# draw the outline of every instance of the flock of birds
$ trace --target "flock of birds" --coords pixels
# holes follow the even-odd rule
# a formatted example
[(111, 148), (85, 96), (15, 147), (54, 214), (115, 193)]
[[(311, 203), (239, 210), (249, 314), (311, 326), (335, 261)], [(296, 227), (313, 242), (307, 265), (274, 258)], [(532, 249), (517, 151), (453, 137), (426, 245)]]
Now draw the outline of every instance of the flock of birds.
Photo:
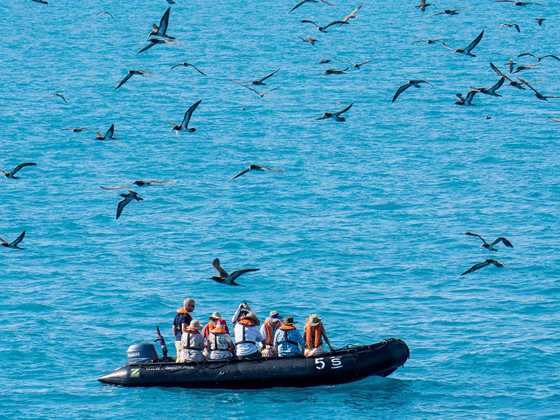
[[(536, 61), (531, 64), (518, 63), (511, 59), (506, 63), (509, 71), (503, 71), (493, 63), (489, 63), (490, 68), (499, 78), (491, 87), (472, 87), (465, 95), (461, 93), (456, 94), (455, 104), (462, 106), (473, 106), (473, 100), (477, 94), (500, 97), (499, 91), (506, 84), (519, 90), (531, 90), (537, 99), (545, 101), (559, 96), (544, 95), (525, 79), (517, 75), (522, 72), (527, 72), (537, 67), (546, 59), (560, 61), (559, 57), (553, 54), (537, 55), (530, 52), (521, 52), (516, 58), (530, 57)], [(100, 186), (105, 190), (129, 190), (124, 193), (120, 193), (116, 211), (116, 219), (120, 218), (126, 206), (133, 202), (139, 202), (144, 200), (132, 187), (162, 186), (173, 182), (172, 180), (134, 180), (130, 184), (114, 186)], [(136, 52), (142, 54), (157, 46), (161, 47), (175, 43), (177, 39), (168, 33), (170, 25), (171, 7), (168, 6), (158, 23), (153, 23), (145, 45)], [(300, 19), (301, 24), (312, 26), (323, 34), (350, 24), (364, 6), (360, 4), (343, 17), (324, 24), (308, 19)], [(462, 48), (454, 48), (447, 44), (444, 39), (430, 39), (419, 41), (432, 45), (438, 44), (445, 48), (468, 57), (476, 57), (474, 51), (484, 39), (485, 32), (483, 29), (472, 41)], [(260, 92), (259, 87), (266, 86), (268, 81), (280, 71), (279, 67), (260, 78), (245, 82), (228, 79), (230, 81), (252, 92), (261, 98), (278, 88)], [(259, 270), (255, 268), (237, 270), (230, 274), (224, 270), (217, 258), (211, 263), (219, 275), (210, 278), (220, 283), (235, 286), (237, 278), (246, 273)], [(198, 100), (188, 107), (180, 123), (174, 124), (172, 128), (176, 133), (196, 133), (196, 128), (190, 126), (191, 118), (203, 100)], [(398, 87), (391, 100), (393, 104), (411, 87), (420, 88), (424, 85), (433, 86), (429, 80), (413, 79)], [(500, 237), (490, 243), (476, 233), (466, 232), (466, 235), (479, 238), (482, 242), (482, 247), (491, 252), (497, 252), (496, 246), (501, 243), (510, 249), (514, 247), (508, 239)], [(339, 110), (326, 112), (317, 120), (346, 121), (346, 113), (352, 108), (353, 102)], [(281, 173), (281, 169), (255, 164), (251, 164), (230, 178), (234, 180), (251, 172), (277, 171)], [(325, 75), (340, 75), (367, 65), (369, 60), (350, 64), (343, 68), (329, 68), (325, 70)], [(115, 89), (120, 89), (133, 78), (148, 75), (149, 72), (138, 69), (130, 69), (116, 84)], [(489, 258), (472, 266), (460, 275), (466, 275), (488, 266), (505, 267), (499, 261)], [(33, 162), (24, 162), (3, 173), (6, 178), (13, 180), (20, 178), (16, 175), (24, 168), (37, 165)], [(321, 3), (328, 6), (335, 6), (331, 2), (324, 0), (301, 0), (287, 12), (292, 13), (304, 9), (305, 5)], [(100, 141), (109, 141), (115, 139), (115, 123), (111, 125), (104, 133), (97, 132), (95, 138)], [(171, 71), (180, 68), (191, 68), (203, 77), (209, 77), (206, 72), (190, 62), (183, 62), (171, 66)], [(21, 249), (19, 245), (25, 237), (25, 230), (12, 242), (0, 238), (0, 245), (8, 248)], [(518, 7), (530, 6), (537, 3), (529, 1), (495, 0), (499, 3), (509, 3)], [(443, 15), (454, 16), (462, 11), (455, 9), (446, 9), (435, 12), (432, 16)], [(514, 22), (505, 22), (500, 25), (521, 32), (521, 24)], [(416, 7), (423, 13), (432, 5), (425, 0), (421, 0)], [(315, 45), (319, 40), (313, 36), (299, 38), (308, 44)], [(52, 94), (68, 104), (67, 98), (60, 91)], [(84, 131), (85, 127), (75, 127), (67, 129), (77, 133)], [(536, 18), (536, 24), (540, 27), (544, 26), (545, 18)], [(322, 65), (332, 63), (331, 59), (323, 59), (318, 63)], [(48, 4), (47, 0), (31, 0), (37, 3)], [(103, 11), (98, 13), (113, 17), (109, 12)], [(174, 4), (174, 0), (165, 0), (170, 4)], [(552, 119), (559, 123), (560, 119)]]

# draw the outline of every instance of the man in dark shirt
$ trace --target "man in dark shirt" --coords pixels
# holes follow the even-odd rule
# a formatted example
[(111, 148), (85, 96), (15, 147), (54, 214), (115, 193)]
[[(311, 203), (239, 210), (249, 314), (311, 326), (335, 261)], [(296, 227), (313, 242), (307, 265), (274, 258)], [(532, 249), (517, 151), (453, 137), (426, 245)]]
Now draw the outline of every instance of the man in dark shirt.
[(175, 318), (173, 322), (172, 330), (175, 337), (176, 359), (177, 364), (178, 363), (183, 361), (180, 359), (181, 349), (181, 341), (182, 333), (189, 325), (192, 320), (190, 313), (194, 311), (195, 307), (195, 303), (194, 299), (188, 298), (183, 301), (183, 306), (177, 309)]

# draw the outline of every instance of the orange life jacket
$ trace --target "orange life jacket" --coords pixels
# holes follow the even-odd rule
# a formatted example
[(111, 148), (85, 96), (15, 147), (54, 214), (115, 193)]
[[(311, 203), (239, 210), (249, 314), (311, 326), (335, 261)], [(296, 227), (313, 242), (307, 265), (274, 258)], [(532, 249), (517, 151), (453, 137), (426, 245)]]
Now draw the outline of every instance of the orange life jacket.
[(256, 324), (256, 322), (254, 320), (246, 318), (239, 320), (238, 323), (245, 326), (255, 326)]
[(190, 313), (185, 309), (187, 308), (181, 307), (179, 308), (178, 308), (176, 312), (179, 314), (183, 314), (182, 315)]
[(313, 326), (308, 323), (305, 326), (304, 332), (305, 344), (306, 348), (311, 349), (321, 346), (322, 342), (322, 338), (324, 331), (322, 324), (317, 325)]
[(280, 330), (285, 331), (295, 330), (297, 328), (293, 325), (286, 325), (284, 324), (279, 327)]
[(272, 325), (271, 324), (269, 319), (266, 319), (263, 325), (265, 334), (265, 345), (271, 346), (273, 345), (274, 335), (274, 330)]

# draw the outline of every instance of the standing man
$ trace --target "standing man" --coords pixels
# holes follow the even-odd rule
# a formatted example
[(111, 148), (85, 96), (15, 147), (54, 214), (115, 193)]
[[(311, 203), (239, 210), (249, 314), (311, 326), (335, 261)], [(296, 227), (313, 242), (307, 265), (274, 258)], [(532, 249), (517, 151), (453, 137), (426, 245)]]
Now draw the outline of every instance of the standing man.
[(187, 328), (190, 324), (192, 320), (190, 313), (194, 311), (195, 307), (195, 300), (190, 298), (186, 298), (183, 303), (183, 306), (177, 309), (175, 318), (173, 322), (172, 331), (175, 337), (176, 358), (176, 362), (178, 363), (182, 362), (181, 353), (182, 347), (181, 342), (182, 334), (183, 330)]

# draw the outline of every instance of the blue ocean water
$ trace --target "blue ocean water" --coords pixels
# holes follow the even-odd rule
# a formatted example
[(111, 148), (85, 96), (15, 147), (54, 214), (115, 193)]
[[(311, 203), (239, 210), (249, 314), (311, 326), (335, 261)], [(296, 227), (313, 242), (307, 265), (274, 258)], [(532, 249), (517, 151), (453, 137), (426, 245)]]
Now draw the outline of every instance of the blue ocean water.
[[(2, 127), (1, 168), (32, 160), (39, 166), (22, 170), (20, 180), (0, 180), (0, 237), (14, 238), (25, 229), (24, 251), (1, 249), (0, 413), (7, 418), (171, 417), (189, 413), (201, 418), (277, 418), (292, 413), (301, 418), (490, 417), (555, 417), (560, 411), (560, 320), (559, 125), (549, 120), (560, 115), (559, 101), (539, 101), (529, 93), (504, 87), (502, 99), (477, 95), (474, 107), (454, 106), (454, 94), (475, 86), (491, 86), (497, 78), (487, 65), (491, 61), (501, 66), (520, 52), (558, 53), (560, 10), (552, 0), (525, 7), (489, 2), (448, 1), (437, 6), (462, 9), (458, 16), (433, 16), (435, 5), (423, 14), (410, 2), (368, 1), (350, 25), (323, 34), (298, 22), (304, 17), (327, 23), (348, 14), (357, 4), (338, 0), (336, 7), (309, 3), (288, 15), (294, 1), (178, 1), (172, 8), (169, 31), (179, 42), (135, 55), (168, 5), (165, 1), (51, 0), (48, 6), (22, 0), (0, 3), (5, 29), (0, 47), (0, 122)], [(371, 343), (391, 336), (403, 338), (411, 348), (411, 360), (392, 376), (332, 387), (254, 391), (206, 391), (175, 389), (128, 389), (101, 385), (95, 378), (123, 364), (128, 344), (151, 337), (158, 324), (171, 342), (170, 326), (175, 310), (186, 295), (197, 299), (196, 316), (203, 321), (215, 309), (230, 317), (239, 301), (246, 300), (263, 316), (272, 308), (295, 315), (301, 324), (309, 312), (320, 312), (334, 344)], [(515, 246), (495, 253), (505, 269), (489, 268), (461, 278), (460, 273), (489, 254), (463, 233), (468, 229), (492, 238), (504, 234)], [(176, 180), (173, 185), (140, 189), (144, 201), (130, 204), (117, 222), (114, 217), (119, 192), (98, 188), (149, 178)], [(546, 94), (560, 94), (559, 62), (551, 59), (522, 75)], [(212, 259), (219, 256), (227, 269), (257, 266), (262, 270), (241, 279), (242, 287), (226, 287), (210, 281)], [(466, 46), (484, 28), (485, 36), (471, 59), (415, 40), (442, 37), (455, 48)], [(280, 68), (263, 90), (277, 88), (262, 99), (227, 79), (252, 80)], [(203, 100), (191, 121), (197, 133), (175, 135), (169, 127), (181, 119), (186, 108), (199, 98)], [(336, 59), (331, 68), (370, 59), (370, 64), (341, 76), (325, 76), (322, 58)], [(229, 178), (251, 162), (283, 169), (282, 173), (249, 174), (231, 183)], [(411, 88), (393, 105), (389, 102), (398, 85), (415, 78), (428, 79), (434, 87)], [(339, 110), (353, 101), (346, 123), (316, 120), (323, 112)], [(115, 91), (114, 85), (131, 68), (151, 71)], [(116, 140), (96, 142), (94, 131), (104, 131), (115, 122)], [(210, 75), (204, 78), (188, 67), (170, 71), (170, 65), (187, 60)], [(520, 23), (521, 34), (499, 25), (506, 22)], [(310, 35), (319, 39), (314, 47), (298, 39)], [(80, 134), (62, 130), (80, 125), (88, 129)], [(547, 18), (542, 28), (535, 23), (535, 17)], [(69, 104), (52, 95), (63, 91)]]

